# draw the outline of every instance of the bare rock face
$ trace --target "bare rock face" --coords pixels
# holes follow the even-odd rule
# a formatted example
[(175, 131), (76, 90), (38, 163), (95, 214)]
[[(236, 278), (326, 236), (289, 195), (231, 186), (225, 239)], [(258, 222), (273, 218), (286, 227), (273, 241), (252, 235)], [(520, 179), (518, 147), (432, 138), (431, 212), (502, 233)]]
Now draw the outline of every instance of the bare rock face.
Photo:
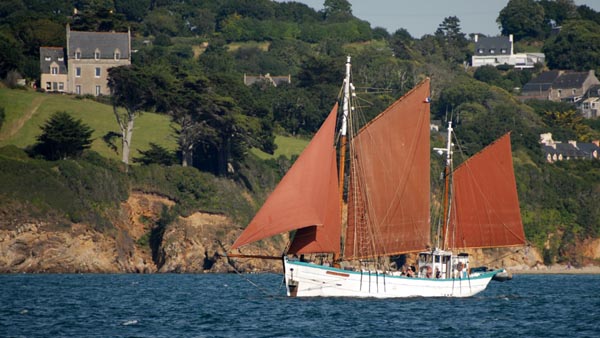
[[(160, 261), (159, 272), (217, 272), (221, 273), (232, 272), (281, 271), (281, 262), (274, 264), (264, 260), (254, 260), (250, 264), (247, 259), (234, 259), (227, 257), (228, 250), (242, 230), (226, 216), (203, 213), (196, 213), (186, 218), (181, 218), (168, 226), (164, 233), (161, 246), (159, 251)], [(267, 253), (262, 252), (263, 256), (271, 251), (267, 249)]]
[[(197, 213), (185, 218), (179, 218), (165, 227), (160, 243), (153, 250), (149, 242), (150, 235), (155, 231), (162, 209), (172, 207), (175, 203), (167, 198), (150, 194), (132, 193), (129, 199), (122, 204), (120, 212), (113, 217), (114, 229), (103, 233), (97, 231), (91, 225), (83, 224), (63, 225), (34, 221), (15, 227), (7, 225), (0, 227), (0, 273), (142, 273), (165, 272), (193, 273), (204, 272), (224, 272), (281, 271), (280, 261), (270, 261), (226, 258), (226, 253), (232, 243), (241, 232), (241, 228), (225, 216), (203, 213)], [(270, 251), (281, 253), (283, 248), (274, 246)], [(269, 242), (266, 242), (266, 255), (269, 253)], [(264, 243), (260, 249), (265, 249)]]

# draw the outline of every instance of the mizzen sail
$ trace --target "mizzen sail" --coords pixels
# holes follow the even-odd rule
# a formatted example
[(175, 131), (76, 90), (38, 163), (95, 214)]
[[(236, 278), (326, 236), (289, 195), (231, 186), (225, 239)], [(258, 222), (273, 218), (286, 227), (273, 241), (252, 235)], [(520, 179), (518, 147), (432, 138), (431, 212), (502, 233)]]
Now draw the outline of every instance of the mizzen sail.
[(350, 181), (348, 203), (348, 223), (344, 251), (344, 258), (349, 259), (375, 257), (422, 250), (426, 248), (430, 241), (429, 209), (430, 195), (430, 136), (429, 79), (426, 79), (360, 130), (351, 141)]
[(334, 144), (336, 117), (338, 105), (336, 104), (323, 124), (312, 140), (272, 193), (257, 214), (233, 245), (231, 249), (235, 249), (250, 243), (279, 234), (299, 229), (287, 253), (330, 252), (339, 254), (341, 229), (340, 210), (338, 198), (338, 185), (336, 155)]
[(453, 173), (453, 201), (446, 243), (452, 248), (476, 248), (513, 246), (525, 244), (525, 239), (519, 206), (511, 152), (510, 133), (508, 133), (479, 152), (459, 166)]

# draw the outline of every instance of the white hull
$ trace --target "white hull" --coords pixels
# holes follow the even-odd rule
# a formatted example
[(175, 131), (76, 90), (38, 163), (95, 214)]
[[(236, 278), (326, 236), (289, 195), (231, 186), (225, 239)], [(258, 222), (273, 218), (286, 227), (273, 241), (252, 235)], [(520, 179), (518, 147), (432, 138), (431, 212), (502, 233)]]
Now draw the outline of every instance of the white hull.
[(467, 297), (472, 296), (484, 290), (494, 275), (502, 270), (488, 272), (461, 278), (445, 279), (412, 278), (372, 272), (349, 271), (320, 265), (292, 260), (284, 259), (284, 266), (286, 287), (288, 296), (297, 297), (362, 297), (385, 298), (428, 297)]

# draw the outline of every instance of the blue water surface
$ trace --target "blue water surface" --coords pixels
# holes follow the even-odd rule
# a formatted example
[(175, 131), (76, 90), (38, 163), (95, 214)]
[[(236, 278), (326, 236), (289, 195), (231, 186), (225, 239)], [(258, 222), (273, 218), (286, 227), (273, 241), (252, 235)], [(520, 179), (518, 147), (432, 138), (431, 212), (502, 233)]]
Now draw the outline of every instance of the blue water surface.
[(492, 282), (487, 290), (474, 297), (464, 299), (420, 298), (387, 300), (342, 298), (321, 298), (295, 299), (285, 297), (281, 275), (269, 274), (244, 275), (222, 274), (14, 274), (0, 276), (0, 337), (595, 337), (600, 337), (600, 275), (516, 275), (513, 280), (505, 283)]

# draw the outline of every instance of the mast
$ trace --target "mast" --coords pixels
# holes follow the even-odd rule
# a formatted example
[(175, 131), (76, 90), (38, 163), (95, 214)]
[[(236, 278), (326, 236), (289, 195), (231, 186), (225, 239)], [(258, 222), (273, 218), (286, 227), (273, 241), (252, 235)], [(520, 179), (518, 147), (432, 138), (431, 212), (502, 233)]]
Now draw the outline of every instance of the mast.
[(444, 185), (443, 214), (443, 223), (444, 221), (442, 232), (442, 249), (445, 250), (447, 249), (447, 242), (446, 244), (448, 226), (449, 220), (449, 210), (450, 188), (449, 190), (451, 172), (453, 149), (452, 151), (452, 146), (451, 135), (453, 130), (451, 121), (449, 121), (447, 135), (447, 144), (446, 148), (433, 148), (440, 154), (446, 153), (446, 164), (444, 170), (444, 177), (445, 181)]
[[(339, 194), (340, 210), (343, 214), (343, 196), (344, 186), (345, 164), (345, 158), (347, 138), (347, 128), (350, 105), (350, 81), (351, 61), (351, 57), (347, 55), (346, 72), (344, 82), (342, 113), (342, 123), (340, 129), (341, 138), (340, 143), (339, 172)], [(334, 256), (334, 263), (338, 257)], [(342, 219), (342, 214), (340, 214), (340, 219)]]

